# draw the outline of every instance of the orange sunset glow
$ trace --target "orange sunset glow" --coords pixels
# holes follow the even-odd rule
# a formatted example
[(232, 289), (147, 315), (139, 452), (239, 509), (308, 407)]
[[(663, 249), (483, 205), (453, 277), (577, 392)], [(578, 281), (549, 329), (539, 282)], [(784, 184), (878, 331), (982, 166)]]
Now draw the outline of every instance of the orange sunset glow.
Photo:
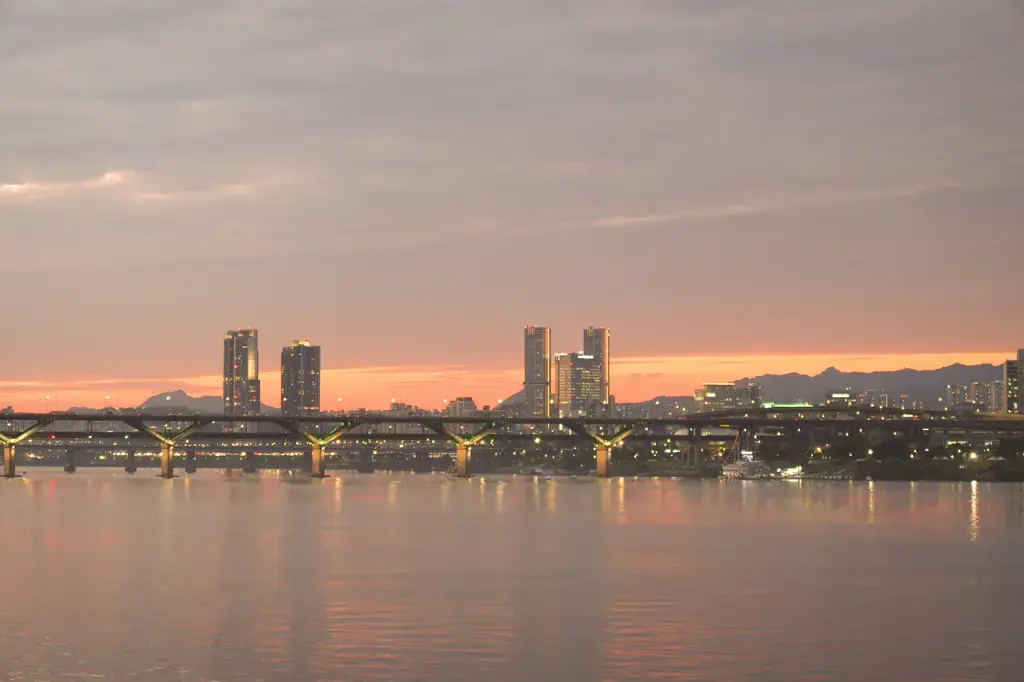
[[(1012, 352), (986, 352), (901, 354), (846, 354), (629, 357), (612, 359), (612, 393), (619, 402), (641, 401), (661, 395), (689, 395), (704, 382), (728, 381), (765, 374), (800, 373), (814, 375), (832, 366), (846, 372), (886, 371), (907, 368), (927, 370), (957, 364), (1001, 364)], [(522, 369), (514, 367), (478, 367), (451, 365), (408, 365), (323, 369), (322, 409), (385, 408), (394, 400), (429, 409), (442, 407), (445, 399), (471, 395), (479, 405), (494, 405), (522, 388)], [(0, 402), (27, 411), (65, 409), (75, 406), (136, 406), (152, 395), (181, 389), (194, 396), (220, 395), (222, 378), (215, 374), (172, 377), (84, 377), (0, 382)], [(263, 404), (280, 405), (280, 373), (275, 369), (261, 372)]]

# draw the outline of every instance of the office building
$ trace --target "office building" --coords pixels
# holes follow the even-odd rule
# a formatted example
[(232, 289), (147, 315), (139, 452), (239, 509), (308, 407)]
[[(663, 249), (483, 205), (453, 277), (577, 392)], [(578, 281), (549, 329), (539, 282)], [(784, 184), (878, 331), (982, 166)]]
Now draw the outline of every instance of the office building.
[(590, 327), (584, 330), (583, 347), (583, 354), (592, 356), (599, 365), (601, 374), (600, 381), (601, 396), (600, 400), (603, 405), (608, 405), (610, 400), (610, 331), (606, 328), (600, 328)]
[(755, 382), (749, 382), (746, 386), (746, 403), (743, 407), (756, 408), (760, 407), (762, 403), (761, 396), (761, 386)]
[(857, 403), (858, 399), (853, 393), (852, 389), (848, 388), (840, 391), (832, 391), (827, 394), (825, 399), (824, 406), (828, 407), (845, 408), (852, 407)]
[(574, 353), (569, 356), (570, 370), (570, 386), (571, 394), (569, 400), (571, 416), (599, 417), (605, 415), (606, 404), (602, 401), (601, 370), (601, 362), (593, 356), (583, 353)]
[(703, 412), (720, 412), (748, 407), (753, 396), (760, 403), (760, 388), (753, 389), (748, 386), (738, 386), (734, 383), (709, 383), (694, 392), (698, 411)]
[(258, 415), (260, 411), (260, 393), (258, 339), (258, 331), (254, 329), (241, 329), (227, 332), (224, 342), (224, 359), (223, 392), (224, 414), (228, 416), (237, 416)]
[(527, 326), (524, 333), (525, 345), (524, 383), (526, 407), (524, 416), (535, 417), (549, 417), (551, 408), (551, 330), (546, 327)]
[(281, 403), (282, 415), (287, 417), (316, 416), (320, 413), (321, 384), (320, 380), (321, 368), (321, 347), (312, 344), (308, 339), (294, 341), (292, 345), (282, 348), (281, 365)]

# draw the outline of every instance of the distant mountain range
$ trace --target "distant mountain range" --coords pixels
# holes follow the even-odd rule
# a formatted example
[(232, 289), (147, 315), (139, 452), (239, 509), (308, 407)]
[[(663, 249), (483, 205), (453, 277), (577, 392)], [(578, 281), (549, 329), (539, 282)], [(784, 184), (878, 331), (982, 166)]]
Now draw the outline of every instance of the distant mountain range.
[[(768, 402), (793, 402), (802, 400), (816, 404), (822, 402), (830, 392), (850, 389), (855, 394), (871, 390), (886, 392), (894, 401), (904, 393), (913, 401), (922, 401), (934, 407), (940, 397), (945, 397), (948, 385), (969, 385), (974, 382), (988, 382), (1002, 379), (1002, 367), (988, 364), (970, 366), (955, 364), (935, 370), (918, 370), (908, 369), (878, 372), (844, 372), (832, 367), (814, 376), (795, 373), (780, 375), (771, 374), (739, 379), (737, 383), (757, 382), (761, 387), (762, 400)], [(692, 396), (660, 396), (640, 403), (652, 408), (651, 414), (661, 413), (656, 407), (684, 407), (688, 410), (696, 408)]]
[[(223, 414), (223, 399), (219, 396), (191, 396), (181, 389), (156, 395), (149, 398), (140, 405), (139, 409), (146, 412), (217, 414)], [(280, 414), (280, 409), (265, 405), (261, 405), (261, 414), (270, 415)]]
[[(740, 379), (739, 383), (756, 382), (762, 387), (762, 401), (787, 402), (802, 400), (814, 403), (821, 402), (829, 392), (850, 389), (855, 393), (871, 390), (887, 392), (893, 399), (904, 393), (911, 399), (934, 405), (950, 384), (969, 385), (973, 382), (988, 382), (1002, 379), (1002, 367), (990, 364), (969, 366), (956, 364), (935, 370), (919, 370), (907, 369), (879, 372), (844, 372), (832, 367), (815, 376), (793, 373), (781, 375), (770, 374)], [(178, 413), (223, 414), (223, 402), (220, 396), (191, 396), (181, 389), (152, 396), (140, 405), (138, 409), (153, 413)], [(693, 396), (660, 396), (640, 403), (653, 405), (657, 402), (693, 408)], [(524, 398), (524, 391), (519, 391), (501, 404), (506, 408), (519, 407)], [(274, 415), (281, 413), (278, 408), (262, 405), (261, 414)]]
[(989, 382), (1002, 379), (1002, 367), (989, 364), (970, 366), (956, 364), (935, 370), (918, 370), (908, 369), (878, 372), (844, 372), (832, 367), (815, 376), (791, 373), (783, 375), (764, 375), (740, 380), (740, 382), (756, 382), (762, 387), (762, 399), (778, 402), (805, 400), (814, 403), (821, 402), (830, 391), (840, 391), (849, 388), (855, 393), (871, 390), (886, 392), (893, 398), (905, 393), (910, 399), (935, 404), (940, 396), (945, 396), (948, 385), (969, 385), (974, 382)]

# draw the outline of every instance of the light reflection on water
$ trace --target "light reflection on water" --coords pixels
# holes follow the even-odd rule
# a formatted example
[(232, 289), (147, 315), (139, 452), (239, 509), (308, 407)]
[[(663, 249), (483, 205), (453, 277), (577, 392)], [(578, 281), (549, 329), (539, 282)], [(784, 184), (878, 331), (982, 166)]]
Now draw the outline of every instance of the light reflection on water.
[(80, 674), (139, 680), (616, 680), (1017, 680), (1024, 662), (1017, 641), (1024, 570), (1024, 491), (1019, 484), (766, 482), (488, 477), (461, 481), (426, 475), (336, 475), (323, 481), (272, 473), (250, 476), (205, 471), (166, 482), (147, 474), (81, 469), (76, 474), (32, 469), (24, 480), (0, 481), (0, 524), (7, 591), (0, 605), (0, 680), (57, 680)]

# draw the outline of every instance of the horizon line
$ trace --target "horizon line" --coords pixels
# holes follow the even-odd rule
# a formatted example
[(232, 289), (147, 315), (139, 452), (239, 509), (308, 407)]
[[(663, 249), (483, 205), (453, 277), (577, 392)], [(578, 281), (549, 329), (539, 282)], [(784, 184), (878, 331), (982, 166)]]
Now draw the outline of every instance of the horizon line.
[[(925, 372), (956, 366), (998, 366), (1014, 355), (1004, 351), (986, 352), (975, 351), (959, 353), (841, 353), (687, 356), (630, 356), (612, 359), (612, 382), (623, 403), (632, 403), (662, 396), (687, 396), (704, 384), (732, 381), (793, 374), (815, 378), (831, 367), (848, 374), (886, 373), (907, 370)], [(439, 365), (383, 365), (322, 369), (322, 405), (344, 400), (346, 407), (359, 403), (367, 406), (392, 402), (440, 407), (445, 398), (471, 396), (482, 405), (496, 404), (521, 390), (522, 368), (487, 368), (471, 365), (443, 364)], [(176, 377), (78, 377), (0, 380), (0, 402), (20, 403), (31, 402), (45, 406), (63, 403), (89, 409), (91, 405), (139, 406), (148, 398), (181, 390), (191, 397), (220, 397), (217, 392), (224, 379), (219, 373)], [(260, 371), (262, 404), (279, 408), (280, 369)], [(785, 363), (787, 367), (767, 367)]]

